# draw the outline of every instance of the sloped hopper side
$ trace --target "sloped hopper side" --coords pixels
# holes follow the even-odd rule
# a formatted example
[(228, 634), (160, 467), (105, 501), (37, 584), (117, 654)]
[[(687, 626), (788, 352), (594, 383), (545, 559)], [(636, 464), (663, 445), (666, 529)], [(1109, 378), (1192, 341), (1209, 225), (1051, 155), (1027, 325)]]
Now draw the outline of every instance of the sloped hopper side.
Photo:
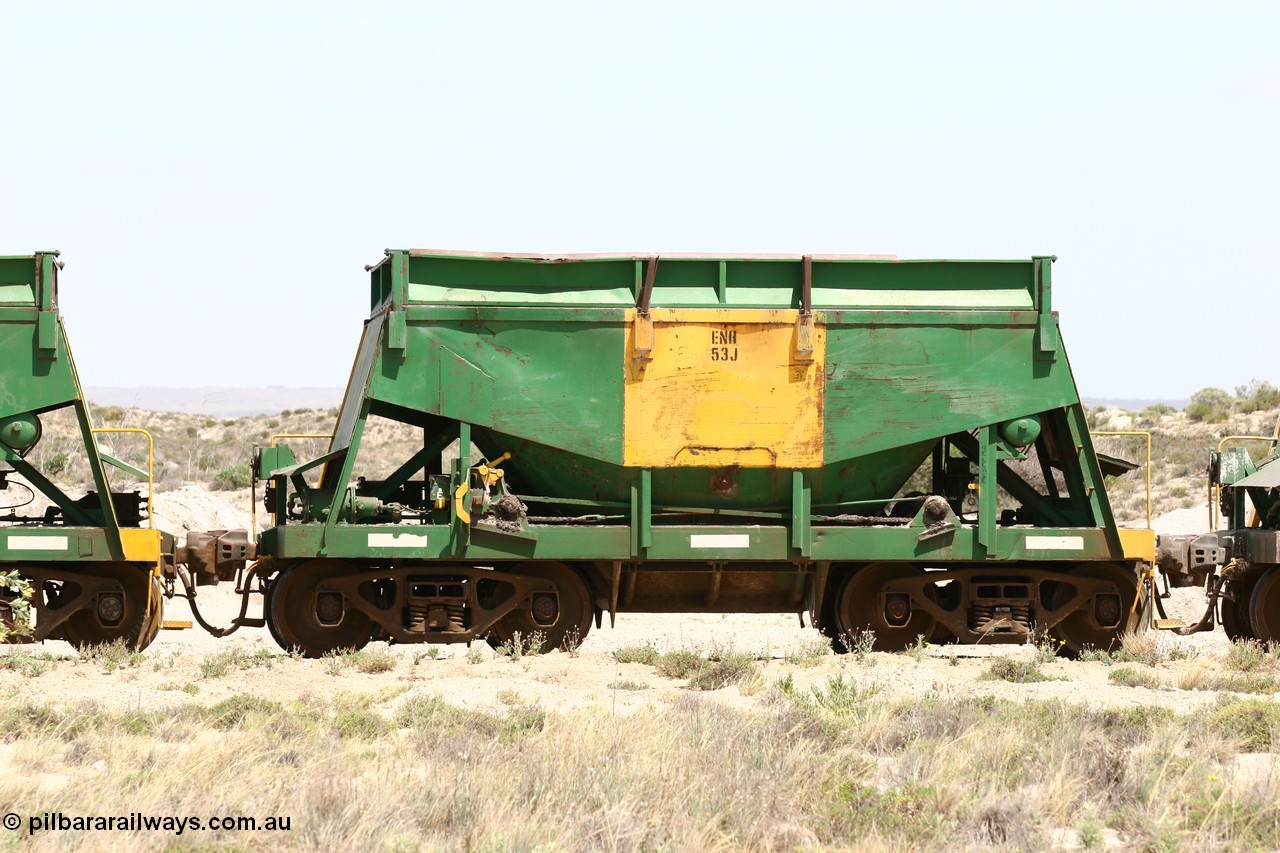
[[(650, 276), (651, 259), (630, 257), (560, 260), (408, 254), (405, 290), (376, 307), (370, 330), (383, 344), (369, 347), (368, 397), (391, 405), (474, 424), (474, 441), (489, 453), (513, 452), (506, 468), (511, 486), (522, 494), (626, 502), (638, 467), (653, 469), (653, 499), (662, 505), (768, 507), (789, 504), (793, 469), (810, 471), (816, 504), (885, 499), (897, 493), (942, 436), (1079, 403), (1067, 361), (1056, 340), (1056, 322), (1037, 301), (1036, 261), (905, 262), (859, 259), (662, 259)], [(800, 331), (806, 290), (812, 307), (810, 331)], [(648, 278), (650, 308), (638, 312)]]

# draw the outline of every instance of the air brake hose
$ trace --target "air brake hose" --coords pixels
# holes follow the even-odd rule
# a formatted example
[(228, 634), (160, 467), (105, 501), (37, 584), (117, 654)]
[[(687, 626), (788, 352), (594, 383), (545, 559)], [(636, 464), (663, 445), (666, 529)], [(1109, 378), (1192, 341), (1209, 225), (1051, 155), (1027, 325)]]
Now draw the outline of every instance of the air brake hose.
[(217, 628), (208, 623), (200, 614), (196, 601), (196, 592), (189, 573), (185, 566), (179, 566), (176, 571), (186, 589), (186, 594), (175, 594), (175, 597), (180, 597), (188, 600), (194, 619), (203, 629), (216, 638), (224, 637), (233, 633), (243, 625), (248, 608), (251, 591), (250, 585), (257, 570), (256, 566), (250, 569), (243, 579), (244, 583), (240, 613), (232, 620), (232, 624), (225, 628)]
[(1216, 623), (1216, 614), (1218, 601), (1220, 594), (1220, 587), (1213, 584), (1214, 577), (1209, 574), (1206, 578), (1206, 594), (1209, 600), (1204, 616), (1197, 623), (1172, 630), (1175, 635), (1186, 636), (1203, 631), (1212, 630)]

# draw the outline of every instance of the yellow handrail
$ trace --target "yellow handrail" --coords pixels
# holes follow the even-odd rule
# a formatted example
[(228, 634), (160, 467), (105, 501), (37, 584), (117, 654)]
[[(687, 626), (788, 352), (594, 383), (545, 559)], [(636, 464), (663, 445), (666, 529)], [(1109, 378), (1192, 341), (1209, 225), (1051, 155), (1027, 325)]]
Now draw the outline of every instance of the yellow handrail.
[[(1218, 443), (1216, 449), (1220, 453), (1226, 443), (1230, 441), (1261, 441), (1268, 442), (1274, 445), (1280, 440), (1280, 422), (1278, 420), (1275, 435), (1271, 436), (1249, 435), (1231, 435), (1223, 437)], [(1218, 509), (1220, 494), (1220, 485), (1210, 480), (1208, 488), (1210, 527), (1210, 531), (1217, 531), (1219, 522)]]
[(1152, 526), (1151, 470), (1152, 442), (1151, 432), (1143, 431), (1091, 431), (1090, 436), (1144, 437), (1146, 441), (1146, 462), (1145, 469), (1147, 516), (1147, 526), (1149, 530)]
[[(139, 428), (122, 428), (94, 428), (90, 431), (95, 435), (103, 433), (126, 434), (140, 434), (146, 437), (148, 444), (147, 473), (148, 486), (147, 501), (147, 528), (154, 528), (153, 515), (153, 503), (154, 483), (153, 476), (154, 454), (154, 440), (149, 431)], [(104, 498), (110, 501), (110, 494)]]

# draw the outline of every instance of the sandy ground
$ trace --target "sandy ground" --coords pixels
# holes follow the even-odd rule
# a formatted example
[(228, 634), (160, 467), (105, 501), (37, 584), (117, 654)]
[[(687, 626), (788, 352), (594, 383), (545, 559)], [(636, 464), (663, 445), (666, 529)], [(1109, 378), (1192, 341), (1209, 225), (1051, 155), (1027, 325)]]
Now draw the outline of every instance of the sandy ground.
[[(244, 629), (220, 641), (197, 629), (164, 632), (136, 664), (107, 672), (100, 662), (79, 660), (65, 643), (47, 642), (43, 650), (61, 656), (39, 677), (12, 670), (0, 671), (2, 687), (51, 704), (90, 698), (106, 706), (121, 709), (172, 707), (192, 702), (207, 704), (240, 692), (286, 701), (343, 691), (380, 694), (393, 703), (433, 693), (464, 707), (500, 707), (518, 699), (561, 711), (601, 705), (621, 714), (650, 703), (670, 702), (689, 688), (685, 682), (664, 678), (650, 665), (617, 663), (612, 652), (622, 647), (651, 643), (659, 649), (746, 650), (758, 656), (761, 677), (754, 689), (731, 686), (708, 694), (720, 701), (743, 707), (764, 700), (768, 685), (789, 675), (802, 690), (840, 675), (885, 698), (994, 694), (1009, 697), (1056, 698), (1103, 706), (1160, 705), (1183, 711), (1215, 701), (1214, 693), (1174, 689), (1187, 672), (1200, 668), (1217, 669), (1227, 643), (1219, 634), (1203, 634), (1185, 638), (1161, 635), (1162, 648), (1196, 649), (1196, 658), (1165, 663), (1156, 670), (1168, 687), (1154, 690), (1119, 686), (1108, 682), (1108, 665), (1059, 659), (1042, 667), (1053, 680), (1028, 685), (981, 679), (995, 656), (1031, 659), (1035, 650), (1026, 646), (931, 646), (919, 655), (875, 653), (862, 662), (849, 655), (804, 656), (824, 643), (820, 635), (789, 616), (622, 614), (614, 626), (591, 631), (574, 657), (562, 651), (512, 661), (481, 646), (483, 662), (468, 662), (465, 646), (438, 647), (438, 658), (428, 658), (426, 646), (391, 646), (397, 664), (388, 672), (367, 674), (326, 661), (290, 658), (278, 649), (265, 629)], [(271, 656), (263, 665), (229, 668), (225, 675), (211, 677), (201, 669), (233, 647), (249, 657), (266, 649)], [(225, 591), (200, 590), (201, 611), (221, 622), (228, 620), (237, 601)], [(168, 618), (183, 618), (184, 602), (171, 606)]]
[[(366, 674), (330, 661), (292, 659), (279, 650), (265, 628), (246, 628), (219, 640), (199, 629), (163, 631), (138, 662), (108, 672), (101, 662), (80, 659), (66, 643), (48, 642), (41, 648), (14, 648), (15, 654), (47, 652), (57, 657), (38, 675), (22, 668), (0, 670), (0, 686), (51, 704), (87, 698), (117, 708), (171, 707), (192, 702), (206, 704), (242, 691), (283, 701), (342, 691), (378, 694), (393, 703), (432, 693), (463, 706), (488, 707), (509, 704), (514, 698), (563, 711), (598, 705), (623, 713), (649, 703), (667, 702), (690, 689), (685, 682), (664, 678), (650, 665), (618, 663), (612, 654), (621, 647), (651, 644), (661, 651), (685, 648), (700, 650), (731, 649), (756, 654), (761, 677), (753, 687), (728, 687), (710, 694), (718, 700), (741, 706), (763, 701), (769, 684), (789, 674), (801, 689), (839, 675), (887, 697), (952, 696), (990, 694), (1014, 697), (1058, 698), (1095, 705), (1161, 705), (1184, 711), (1216, 700), (1211, 692), (1175, 689), (1194, 670), (1218, 670), (1229, 643), (1220, 632), (1181, 637), (1163, 632), (1157, 640), (1164, 651), (1180, 650), (1191, 658), (1165, 662), (1155, 670), (1167, 686), (1158, 690), (1110, 684), (1106, 664), (1060, 660), (1046, 664), (1043, 671), (1055, 680), (1025, 685), (981, 679), (995, 656), (1032, 657), (1035, 649), (1024, 646), (932, 646), (917, 654), (872, 654), (863, 663), (848, 655), (811, 654), (825, 643), (816, 630), (801, 627), (795, 615), (620, 614), (615, 625), (591, 630), (574, 656), (562, 651), (511, 661), (481, 646), (482, 662), (468, 662), (466, 646), (436, 647), (434, 659), (423, 646), (391, 646), (396, 663), (389, 672)], [(193, 489), (164, 504), (170, 529), (247, 523), (232, 510), (219, 509), (224, 497)], [(226, 584), (198, 589), (198, 601), (206, 620), (226, 625), (238, 610), (240, 600)], [(1166, 605), (1169, 615), (1193, 622), (1204, 612), (1204, 597), (1199, 589), (1175, 590)], [(1204, 508), (1178, 511), (1158, 522), (1161, 531), (1198, 530), (1205, 522)], [(257, 666), (229, 666), (223, 676), (206, 673), (211, 661), (233, 649), (256, 659)], [(165, 609), (167, 620), (191, 620), (188, 602), (174, 598)], [(249, 613), (259, 615), (261, 603), (255, 596)]]

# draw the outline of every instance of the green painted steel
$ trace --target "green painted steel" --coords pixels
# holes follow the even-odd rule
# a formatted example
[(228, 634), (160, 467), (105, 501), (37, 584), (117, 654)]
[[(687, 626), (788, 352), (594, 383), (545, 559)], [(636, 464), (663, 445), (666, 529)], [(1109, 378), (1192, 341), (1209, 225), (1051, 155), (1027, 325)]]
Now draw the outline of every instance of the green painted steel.
[[(257, 475), (272, 478), (276, 527), (261, 537), (260, 550), (267, 558), (482, 559), (858, 561), (922, 559), (920, 498), (907, 496), (895, 528), (850, 527), (884, 515), (916, 474), (920, 490), (946, 496), (954, 512), (926, 558), (944, 561), (1125, 560), (1051, 304), (1051, 257), (994, 261), (917, 261), (830, 257), (528, 257), (395, 250), (371, 270), (370, 309), (329, 454), (310, 467), (324, 469), (319, 490), (306, 485), (298, 466), (281, 467), (264, 455)], [(677, 309), (692, 323), (704, 309), (755, 308), (810, 312), (824, 333), (821, 464), (805, 469), (734, 465), (727, 473), (692, 467), (636, 468), (625, 465), (627, 429), (624, 395), (627, 338), (639, 306)], [(458, 437), (490, 457), (511, 453), (498, 491), (521, 496), (532, 520), (499, 534), (460, 517), (454, 493), (475, 480), (476, 470), (456, 462), (443, 469), (433, 454)], [(375, 415), (421, 427), (426, 451), (387, 481), (354, 483), (363, 472), (359, 454), (366, 420)], [(382, 548), (368, 535), (395, 518), (393, 529), (420, 532), (429, 546)], [(382, 510), (369, 503), (357, 524), (349, 489), (387, 502)], [(705, 530), (712, 547), (680, 544), (685, 529)], [(1055, 546), (1047, 552), (1022, 547), (1030, 532)], [(287, 511), (289, 489), (305, 495), (305, 510)], [(420, 491), (417, 503), (395, 504), (407, 489)], [(442, 505), (426, 506), (421, 493), (445, 495)], [(1055, 472), (1036, 483), (1025, 467)], [(962, 499), (976, 491), (977, 519)]]
[[(34, 591), (30, 606), (35, 618), (31, 631), (6, 637), (7, 642), (63, 638), (79, 648), (120, 641), (132, 648), (142, 649), (154, 639), (162, 624), (160, 571), (174, 554), (174, 538), (148, 526), (145, 498), (137, 492), (112, 492), (106, 465), (112, 464), (146, 480), (149, 473), (99, 452), (90, 417), (58, 310), (58, 263), (56, 251), (0, 259), (0, 486), (7, 494), (40, 493), (54, 505), (40, 514), (24, 514), (24, 503), (0, 508), (0, 569), (20, 575)], [(68, 416), (76, 425), (93, 489), (75, 498), (55, 482), (39, 451), (45, 417)]]
[[(532, 494), (625, 501), (632, 476), (622, 467), (624, 424), (621, 358), (627, 309), (636, 305), (643, 261), (627, 259), (556, 263), (393, 254), (386, 266), (407, 276), (401, 289), (373, 286), (390, 318), (404, 316), (404, 347), (380, 350), (366, 394), (375, 404), (427, 412), (474, 425), (478, 443), (514, 453), (513, 486)], [(812, 477), (816, 504), (890, 497), (917, 468), (938, 438), (960, 430), (1079, 403), (1065, 359), (1032, 359), (1039, 331), (1034, 262), (889, 262), (870, 260), (815, 263), (813, 277), (814, 306), (827, 330), (825, 466)], [(753, 306), (795, 308), (801, 303), (801, 260), (663, 259), (654, 284), (653, 305), (665, 307)], [(746, 507), (790, 503), (790, 472), (748, 468), (734, 497), (717, 497), (717, 504)], [(703, 471), (669, 469), (655, 473), (655, 501), (702, 504), (711, 497)], [(879, 308), (906, 302), (914, 307), (905, 317), (885, 318)], [(691, 298), (695, 281), (713, 296), (722, 277), (720, 302)], [(580, 311), (604, 303), (603, 292), (618, 308)], [(476, 302), (476, 308), (458, 313), (453, 305)], [(1021, 309), (991, 316), (992, 307)], [(861, 297), (868, 310), (850, 310)], [(405, 311), (406, 302), (424, 306)]]
[[(58, 252), (47, 252), (29, 256), (0, 258), (0, 362), (3, 366), (3, 385), (0, 391), (0, 421), (31, 418), (59, 409), (73, 409), (97, 494), (110, 494), (106, 470), (91, 432), (91, 420), (58, 311), (57, 296)], [(66, 522), (85, 527), (100, 527), (111, 544), (110, 553), (100, 553), (97, 559), (124, 559), (118, 531), (121, 525), (113, 501), (100, 501), (97, 507), (80, 506), (25, 459), (28, 448), (0, 447), (0, 459), (38, 487), (63, 513)]]
[(26, 567), (34, 563), (60, 564), (72, 570), (82, 563), (105, 562), (117, 562), (121, 560), (116, 542), (116, 538), (108, 528), (64, 525), (35, 526), (28, 524), (15, 527), (0, 527), (0, 553), (5, 557), (0, 563), (8, 562)]
[[(390, 541), (405, 530), (405, 525), (338, 525), (328, 534), (320, 523), (277, 526), (262, 533), (259, 546), (268, 554), (304, 557), (321, 554), (330, 559), (383, 561), (409, 558), (449, 561), (536, 560), (579, 561), (629, 561), (633, 558), (628, 526), (605, 525), (583, 528), (560, 526), (539, 528), (536, 539), (518, 539), (473, 527), (465, 549), (459, 550), (449, 525), (413, 526), (413, 549), (373, 544)], [(992, 555), (978, 542), (976, 529), (961, 527), (949, 536), (933, 540), (920, 538), (924, 527), (845, 527), (816, 526), (810, 547), (812, 560), (841, 561), (903, 560), (941, 565), (955, 563), (979, 565), (988, 560), (1067, 563), (1086, 558), (1099, 559), (1109, 554), (1106, 532), (1099, 529), (1060, 528), (1008, 529), (999, 539), (998, 551)], [(695, 562), (752, 560), (766, 562), (795, 561), (787, 525), (699, 525), (655, 526), (644, 556), (646, 560)], [(1028, 537), (1050, 538), (1081, 537), (1080, 548), (1069, 553), (1040, 550), (1028, 545)], [(748, 547), (693, 547), (690, 537), (746, 535)]]

